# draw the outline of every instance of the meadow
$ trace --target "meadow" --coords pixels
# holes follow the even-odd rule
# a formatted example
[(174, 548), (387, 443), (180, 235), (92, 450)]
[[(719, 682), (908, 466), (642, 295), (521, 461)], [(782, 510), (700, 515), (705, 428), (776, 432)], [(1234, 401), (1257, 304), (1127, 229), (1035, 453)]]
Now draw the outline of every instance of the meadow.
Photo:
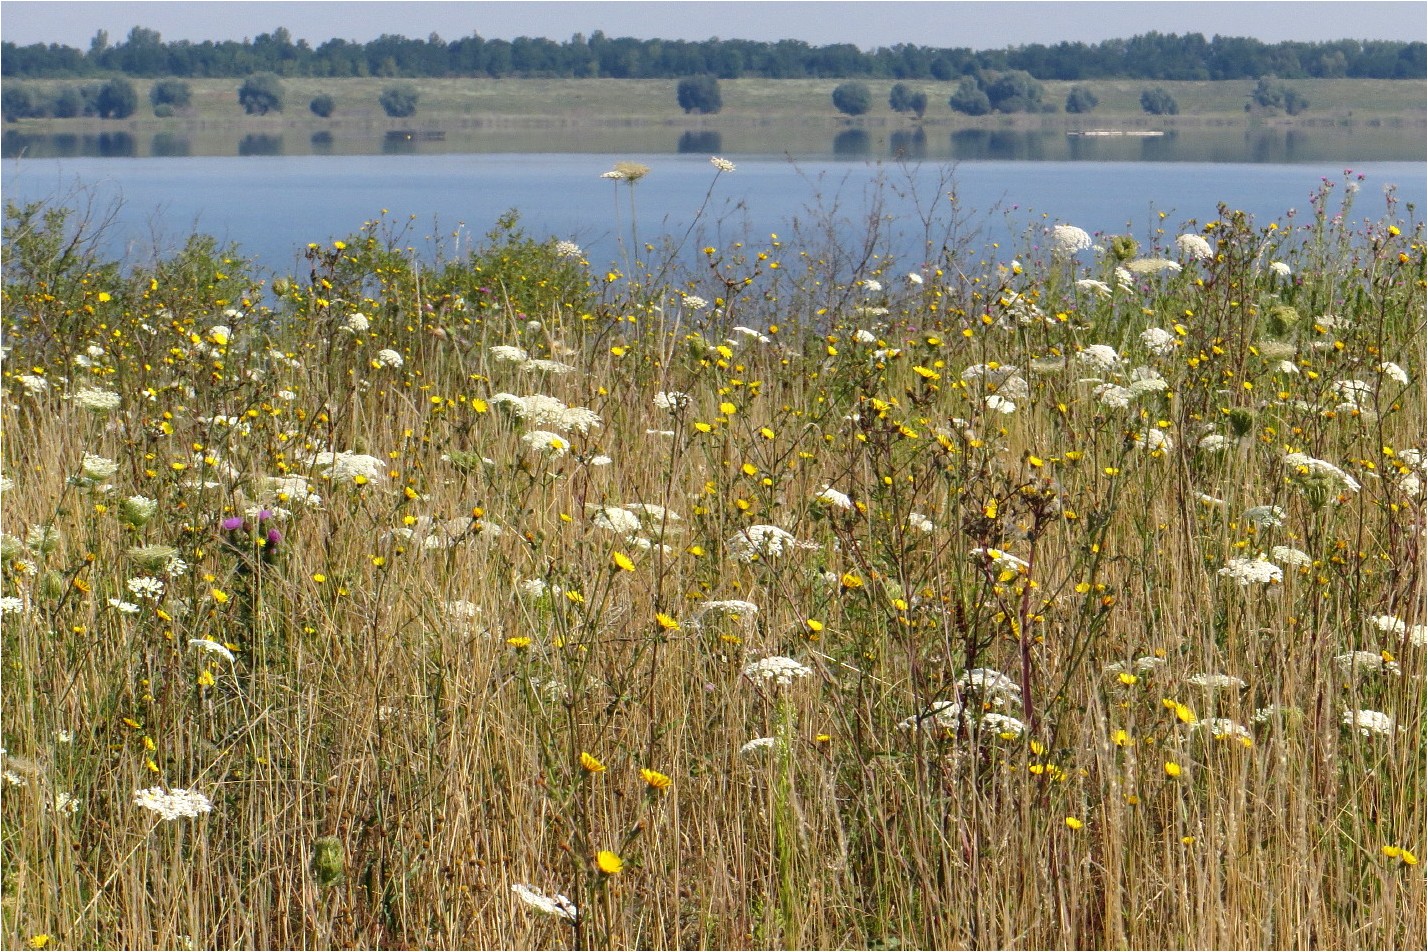
[[(400, 221), (377, 220), (309, 246), (304, 274), (256, 275), (237, 250), (200, 236), (150, 266), (99, 257), (101, 221), (76, 208), (9, 207), (4, 238), (0, 882), (4, 943), (9, 948), (1422, 948), (1425, 942), (1424, 779), (1425, 230), (1417, 209), (1329, 180), (1304, 214), (1258, 222), (1230, 208), (1195, 231), (1091, 236), (1072, 223), (1028, 222), (1016, 247), (977, 247), (947, 190), (926, 202), (924, 261), (894, 261), (877, 241), (790, 244), (767, 234), (703, 250), (630, 229), (647, 167), (618, 162), (607, 176), (624, 251), (614, 266), (503, 218), (469, 254), (419, 254)], [(712, 159), (709, 189), (738, 168)]]

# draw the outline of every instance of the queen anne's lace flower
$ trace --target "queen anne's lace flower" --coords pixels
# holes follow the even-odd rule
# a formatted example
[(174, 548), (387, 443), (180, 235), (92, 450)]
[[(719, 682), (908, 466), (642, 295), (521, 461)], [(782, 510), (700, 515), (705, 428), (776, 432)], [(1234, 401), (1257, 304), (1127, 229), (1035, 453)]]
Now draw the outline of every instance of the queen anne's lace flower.
[(850, 510), (854, 507), (849, 496), (825, 484), (822, 490), (814, 496), (814, 501), (832, 506), (841, 509)]
[(1377, 652), (1358, 650), (1335, 656), (1333, 660), (1335, 664), (1346, 677), (1359, 673), (1376, 673), (1397, 676), (1401, 675), (1401, 668), (1396, 661), (1386, 660), (1383, 655)]
[(181, 788), (166, 790), (160, 787), (153, 787), (135, 792), (134, 804), (159, 815), (162, 820), (171, 821), (184, 817), (196, 817), (203, 813), (212, 812), (212, 802), (202, 793)]
[(1275, 505), (1262, 505), (1249, 508), (1243, 513), (1242, 517), (1245, 522), (1257, 528), (1266, 528), (1282, 526), (1287, 514), (1283, 508)]
[(1069, 257), (1082, 250), (1091, 247), (1092, 239), (1086, 231), (1076, 226), (1064, 224), (1058, 224), (1051, 229), (1050, 236), (1053, 255), (1057, 257)]
[(1234, 676), (1215, 673), (1198, 673), (1187, 678), (1188, 683), (1195, 686), (1210, 689), (1242, 689), (1246, 687), (1246, 682), (1242, 679)]
[(1107, 371), (1113, 369), (1120, 364), (1122, 359), (1114, 348), (1105, 344), (1093, 344), (1078, 352), (1077, 359), (1101, 371)]
[(1368, 737), (1374, 735), (1392, 735), (1394, 731), (1394, 722), (1391, 717), (1381, 712), (1366, 709), (1355, 711), (1346, 709), (1343, 713), (1342, 722), (1345, 726), (1355, 729), (1363, 736)]
[(1230, 578), (1242, 586), (1249, 586), (1253, 584), (1273, 584), (1281, 582), (1283, 578), (1283, 572), (1280, 567), (1263, 558), (1235, 558), (1228, 561), (1226, 565), (1217, 573)]
[(814, 544), (801, 542), (785, 530), (775, 526), (759, 524), (747, 527), (726, 540), (726, 547), (735, 559), (742, 562), (750, 562), (761, 557), (777, 557), (799, 549), (809, 549), (818, 548)]
[(1213, 260), (1214, 252), (1207, 240), (1202, 236), (1195, 234), (1182, 234), (1176, 238), (1177, 247), (1188, 257), (1198, 260)]
[(1235, 740), (1247, 746), (1253, 743), (1252, 733), (1245, 727), (1230, 718), (1212, 717), (1199, 720), (1190, 726), (1191, 731), (1197, 733), (1208, 733), (1215, 739), (1220, 740), (1224, 739)]
[(1285, 462), (1291, 474), (1303, 477), (1327, 477), (1337, 482), (1345, 489), (1352, 492), (1358, 492), (1362, 485), (1354, 478), (1338, 467), (1325, 461), (1311, 457), (1301, 452), (1292, 452), (1285, 455)]
[(794, 680), (804, 678), (811, 674), (812, 670), (791, 658), (776, 655), (763, 658), (750, 663), (743, 668), (743, 675), (756, 683), (771, 684), (778, 686), (790, 685)]
[(718, 172), (731, 172), (735, 171), (735, 163), (724, 158), (715, 156), (710, 158), (710, 163)]

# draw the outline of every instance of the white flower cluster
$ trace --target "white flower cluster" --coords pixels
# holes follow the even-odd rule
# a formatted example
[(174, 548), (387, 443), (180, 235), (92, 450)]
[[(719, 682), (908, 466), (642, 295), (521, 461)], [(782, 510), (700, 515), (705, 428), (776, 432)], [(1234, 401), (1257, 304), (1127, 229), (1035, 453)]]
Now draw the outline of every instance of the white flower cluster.
[(1247, 523), (1259, 529), (1283, 526), (1287, 513), (1282, 507), (1275, 505), (1260, 505), (1246, 509), (1241, 518)]
[(800, 542), (790, 533), (776, 526), (759, 524), (746, 527), (729, 538), (725, 544), (733, 558), (741, 562), (751, 562), (761, 557), (767, 558), (778, 557), (798, 549), (812, 549), (817, 548), (816, 544)]
[(1409, 626), (1402, 620), (1392, 615), (1381, 615), (1373, 617), (1370, 622), (1381, 631), (1401, 638), (1406, 634), (1412, 646), (1418, 648), (1428, 647), (1428, 626), (1420, 624)]
[(1287, 546), (1278, 545), (1271, 547), (1270, 556), (1273, 561), (1284, 566), (1297, 568), (1304, 567), (1313, 567), (1313, 558), (1299, 549)]
[(1374, 735), (1392, 735), (1394, 731), (1394, 720), (1389, 716), (1381, 712), (1365, 709), (1356, 711), (1344, 710), (1342, 720), (1343, 725), (1357, 730), (1362, 736), (1367, 737)]
[(1216, 740), (1228, 739), (1238, 741), (1247, 746), (1253, 743), (1252, 733), (1245, 727), (1230, 718), (1213, 717), (1199, 720), (1190, 726), (1191, 732), (1203, 732), (1208, 733)]
[(1077, 359), (1098, 371), (1108, 371), (1113, 369), (1121, 363), (1122, 359), (1115, 349), (1109, 345), (1103, 344), (1092, 344), (1077, 353)]
[(796, 679), (807, 677), (812, 673), (812, 669), (789, 657), (776, 655), (763, 658), (748, 664), (742, 670), (743, 675), (756, 683), (771, 684), (775, 686), (788, 686)]
[(553, 432), (542, 430), (533, 430), (522, 435), (521, 441), (529, 451), (546, 453), (553, 458), (563, 457), (570, 449), (570, 443), (562, 436)]
[(516, 896), (529, 906), (541, 913), (563, 919), (574, 924), (578, 917), (578, 908), (568, 897), (559, 893), (549, 896), (531, 886), (520, 884), (512, 884), (512, 890)]
[(1168, 259), (1158, 258), (1139, 258), (1128, 262), (1123, 266), (1130, 275), (1143, 274), (1154, 274), (1166, 271), (1176, 274), (1182, 270), (1181, 266), (1176, 262)]
[(324, 470), (327, 477), (333, 481), (342, 482), (351, 481), (360, 476), (370, 482), (379, 482), (386, 478), (386, 464), (374, 456), (349, 452), (333, 452), (325, 451), (315, 454), (311, 460), (311, 464), (315, 469)]
[(359, 312), (354, 312), (345, 319), (341, 329), (356, 336), (367, 332), (370, 327), (370, 321), (365, 315)]
[(849, 496), (825, 484), (822, 490), (814, 496), (814, 502), (824, 504), (845, 510), (853, 510), (853, 504)]
[(1214, 252), (1207, 240), (1200, 235), (1187, 233), (1177, 236), (1176, 243), (1181, 253), (1194, 260), (1213, 260)]
[(1061, 258), (1069, 257), (1080, 251), (1092, 247), (1092, 240), (1090, 236), (1085, 230), (1073, 225), (1059, 224), (1051, 229), (1050, 234), (1051, 248), (1053, 256)]
[(733, 162), (724, 158), (715, 156), (710, 158), (710, 163), (717, 171), (722, 173), (735, 171), (736, 166)]
[(403, 366), (404, 360), (401, 354), (397, 351), (393, 349), (382, 349), (377, 354), (373, 362), (379, 367), (393, 368), (395, 369)]
[(580, 259), (584, 254), (583, 250), (579, 245), (574, 242), (566, 240), (556, 241), (554, 249), (556, 255), (563, 258)]
[(171, 821), (185, 817), (196, 817), (203, 813), (209, 813), (212, 809), (211, 801), (202, 793), (181, 788), (166, 790), (160, 787), (154, 787), (135, 792), (134, 804), (158, 814), (162, 820)]
[(745, 625), (752, 626), (759, 611), (757, 604), (745, 600), (730, 599), (726, 600), (711, 600), (703, 602), (695, 615), (687, 625), (696, 630), (704, 625), (706, 617), (712, 614), (722, 615), (736, 620)]
[(1291, 474), (1302, 476), (1319, 476), (1328, 477), (1338, 482), (1349, 492), (1358, 492), (1362, 486), (1357, 480), (1335, 465), (1300, 452), (1292, 452), (1285, 455), (1285, 462)]
[(1385, 660), (1383, 655), (1377, 652), (1358, 650), (1335, 656), (1333, 660), (1335, 664), (1345, 676), (1352, 677), (1361, 673), (1374, 673), (1401, 676), (1401, 668), (1396, 661)]
[(1230, 559), (1225, 566), (1218, 571), (1219, 575), (1228, 577), (1245, 587), (1255, 584), (1275, 584), (1283, 581), (1283, 572), (1280, 567), (1261, 557), (1255, 558), (1238, 558)]
[(94, 413), (106, 413), (119, 407), (122, 398), (117, 392), (85, 386), (71, 395), (72, 402)]
[(1195, 686), (1213, 690), (1218, 689), (1233, 689), (1240, 690), (1246, 687), (1246, 682), (1242, 679), (1235, 676), (1215, 673), (1198, 673), (1187, 678), (1187, 683)]
[(584, 434), (603, 425), (601, 418), (596, 412), (584, 407), (572, 407), (557, 398), (542, 394), (519, 396), (508, 393), (497, 393), (489, 399), (492, 404), (509, 407), (522, 422), (535, 427), (549, 427), (565, 432), (575, 431)]
[(206, 653), (215, 655), (231, 663), (235, 661), (235, 657), (225, 645), (205, 638), (191, 638), (188, 645)]

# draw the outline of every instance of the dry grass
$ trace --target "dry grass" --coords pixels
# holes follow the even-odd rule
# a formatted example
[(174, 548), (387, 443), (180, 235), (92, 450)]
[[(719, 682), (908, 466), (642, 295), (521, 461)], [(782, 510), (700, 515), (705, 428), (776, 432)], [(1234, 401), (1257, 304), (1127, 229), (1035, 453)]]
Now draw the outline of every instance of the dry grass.
[[(707, 268), (684, 274), (631, 260), (620, 275), (587, 275), (583, 262), (506, 231), (468, 260), (415, 266), (375, 223), (340, 247), (313, 248), (313, 274), (264, 286), (202, 242), (149, 273), (128, 273), (62, 247), (76, 224), (18, 214), (6, 234), (4, 430), (3, 896), (6, 945), (118, 948), (858, 947), (1419, 948), (1424, 944), (1422, 534), (1424, 236), (1420, 226), (1334, 224), (1336, 192), (1309, 224), (1221, 222), (1207, 234), (1219, 257), (1195, 264), (1170, 247), (1186, 270), (1141, 277), (1105, 298), (1072, 278), (1114, 278), (1112, 251), (1059, 261), (1025, 249), (1018, 269), (953, 248), (914, 285), (897, 264), (816, 243), (708, 249)], [(504, 394), (542, 394), (594, 411), (599, 427), (521, 420)], [(152, 785), (202, 791), (213, 811), (166, 822), (132, 803)], [(1302, 550), (1312, 565), (1277, 552), (1281, 582), (1238, 586), (1219, 569), (1279, 545)], [(789, 531), (799, 547), (741, 562), (738, 533), (766, 523)], [(511, 891), (523, 882), (577, 904), (574, 923), (527, 908)], [(762, 681), (745, 666), (775, 654), (807, 666), (787, 687)], [(1343, 713), (1367, 708), (1393, 719), (1386, 735), (1345, 727)], [(1401, 670), (1347, 672), (1334, 658), (1354, 649)], [(137, 545), (170, 545), (184, 564), (141, 565)], [(321, 837), (340, 843), (342, 875), (313, 861)], [(114, 410), (85, 409), (83, 386), (121, 394)], [(1140, 387), (1124, 409), (1087, 378)], [(623, 529), (604, 508), (662, 506)], [(970, 688), (976, 668), (1004, 671), (1009, 687)], [(1353, 479), (1314, 473), (1288, 451), (1328, 461)], [(1279, 505), (1283, 524), (1255, 526), (1242, 512)], [(114, 461), (114, 472), (82, 477), (84, 452)], [(155, 501), (151, 520), (125, 519), (136, 494)], [(152, 600), (126, 587), (138, 575), (165, 582)], [(1196, 674), (1230, 674), (1243, 686), (1197, 686)], [(346, 471), (317, 453), (374, 456)], [(1098, 368), (1096, 344), (1114, 346), (1124, 361)], [(228, 645), (233, 662), (191, 645), (192, 638)], [(623, 858), (618, 874), (599, 869), (601, 850)], [(655, 395), (678, 391), (689, 404), (666, 410)], [(737, 617), (709, 601), (752, 601)], [(1016, 367), (1025, 395), (992, 364)]]

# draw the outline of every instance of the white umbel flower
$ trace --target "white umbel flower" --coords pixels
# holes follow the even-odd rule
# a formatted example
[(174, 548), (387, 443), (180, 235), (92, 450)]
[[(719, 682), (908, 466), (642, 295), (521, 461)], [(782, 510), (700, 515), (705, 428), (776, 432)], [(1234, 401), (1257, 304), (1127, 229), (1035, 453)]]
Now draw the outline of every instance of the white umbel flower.
[(1228, 561), (1226, 565), (1218, 571), (1219, 575), (1227, 577), (1244, 587), (1256, 584), (1276, 584), (1282, 582), (1283, 572), (1280, 567), (1263, 558), (1235, 558)]
[(1176, 238), (1176, 245), (1182, 253), (1188, 257), (1197, 260), (1213, 260), (1214, 252), (1207, 240), (1202, 236), (1195, 234), (1182, 234)]
[(810, 549), (817, 548), (816, 544), (800, 542), (791, 534), (777, 526), (767, 525), (752, 525), (740, 531), (726, 540), (726, 547), (735, 559), (742, 562), (751, 562), (759, 558), (778, 557), (798, 549)]
[(825, 484), (822, 490), (814, 496), (814, 501), (832, 506), (841, 509), (850, 510), (854, 507), (849, 496)]
[(171, 821), (186, 817), (196, 817), (203, 813), (209, 813), (212, 809), (211, 801), (201, 792), (179, 788), (165, 790), (160, 787), (154, 787), (135, 792), (134, 801), (136, 805), (158, 814), (161, 819)]
[(1346, 726), (1357, 730), (1362, 736), (1367, 737), (1374, 735), (1392, 735), (1394, 731), (1394, 720), (1389, 716), (1381, 712), (1365, 709), (1356, 711), (1348, 710), (1343, 711), (1342, 723)]
[(743, 675), (752, 681), (766, 685), (785, 686), (792, 684), (794, 680), (806, 677), (812, 673), (812, 669), (805, 666), (790, 657), (774, 655), (760, 659), (745, 666), (742, 671)]

